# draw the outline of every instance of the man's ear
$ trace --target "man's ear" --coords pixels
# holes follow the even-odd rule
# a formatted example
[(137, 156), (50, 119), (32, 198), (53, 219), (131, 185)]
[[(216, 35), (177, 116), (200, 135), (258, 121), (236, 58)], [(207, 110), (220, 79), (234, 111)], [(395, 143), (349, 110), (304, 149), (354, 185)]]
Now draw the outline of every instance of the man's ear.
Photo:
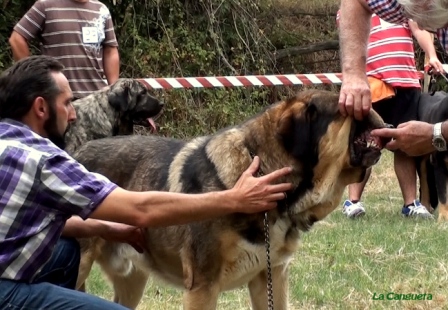
[(49, 108), (48, 104), (44, 98), (42, 97), (37, 97), (34, 101), (32, 105), (31, 111), (34, 113), (37, 118), (43, 120), (47, 120), (49, 117)]

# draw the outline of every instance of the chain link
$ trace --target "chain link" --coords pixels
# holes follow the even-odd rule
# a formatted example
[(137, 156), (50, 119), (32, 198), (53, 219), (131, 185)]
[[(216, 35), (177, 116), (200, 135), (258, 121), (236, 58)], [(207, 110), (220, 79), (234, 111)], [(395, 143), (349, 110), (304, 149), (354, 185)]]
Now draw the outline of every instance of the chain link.
[[(265, 244), (267, 264), (267, 292), (268, 310), (274, 310), (273, 288), (272, 275), (271, 261), (270, 254), (270, 236), (269, 227), (268, 212), (264, 212), (264, 226)], [(258, 174), (257, 172), (258, 177), (264, 176), (264, 174), (259, 167)], [(251, 152), (250, 151), (250, 155), (253, 159), (256, 155)]]
[(267, 262), (267, 290), (268, 306), (268, 310), (273, 310), (274, 308), (273, 292), (272, 275), (271, 263), (270, 252), (270, 238), (269, 227), (268, 212), (264, 212), (264, 225), (265, 243)]

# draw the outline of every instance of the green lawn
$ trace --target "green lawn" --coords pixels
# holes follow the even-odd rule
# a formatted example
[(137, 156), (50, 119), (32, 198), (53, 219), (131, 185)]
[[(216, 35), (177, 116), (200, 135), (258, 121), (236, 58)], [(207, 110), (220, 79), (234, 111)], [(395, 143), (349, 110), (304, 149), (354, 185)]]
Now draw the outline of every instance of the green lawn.
[[(402, 199), (393, 170), (391, 153), (385, 152), (380, 162), (374, 169), (363, 199), (366, 206), (366, 216), (362, 219), (350, 220), (343, 216), (339, 208), (324, 221), (319, 223), (308, 233), (303, 235), (302, 245), (290, 267), (290, 309), (448, 309), (448, 263), (446, 245), (446, 238), (448, 231), (448, 224), (439, 224), (433, 221), (403, 218), (400, 214)], [(181, 309), (181, 292), (160, 284), (151, 282), (138, 309)], [(218, 309), (251, 309), (247, 289), (242, 289), (225, 293), (220, 297)], [(114, 294), (96, 267), (88, 283), (88, 288), (91, 293), (111, 299)], [(378, 298), (380, 293), (387, 299), (387, 293), (406, 294), (432, 294), (432, 300), (399, 300), (372, 300), (375, 293)]]

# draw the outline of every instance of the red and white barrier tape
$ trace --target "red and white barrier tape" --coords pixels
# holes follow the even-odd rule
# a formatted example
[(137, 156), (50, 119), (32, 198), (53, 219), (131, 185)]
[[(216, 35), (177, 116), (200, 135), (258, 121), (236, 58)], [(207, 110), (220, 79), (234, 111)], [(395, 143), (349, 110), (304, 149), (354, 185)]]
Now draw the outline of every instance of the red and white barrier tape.
[(327, 84), (341, 84), (341, 73), (324, 73), (322, 74), (298, 74), (276, 75), (259, 75), (237, 76), (198, 77), (164, 78), (151, 78), (137, 79), (153, 89), (166, 89), (189, 88), (205, 88), (228, 87), (262, 86), (277, 86), (300, 85)]
[[(297, 74), (275, 75), (259, 75), (237, 76), (182, 77), (172, 78), (140, 78), (139, 81), (145, 84), (148, 88), (155, 89), (171, 89), (194, 88), (207, 88), (230, 87), (270, 86), (310, 85), (323, 84), (342, 84), (342, 73), (322, 73), (320, 74)], [(420, 79), (423, 75), (423, 72), (420, 72)]]

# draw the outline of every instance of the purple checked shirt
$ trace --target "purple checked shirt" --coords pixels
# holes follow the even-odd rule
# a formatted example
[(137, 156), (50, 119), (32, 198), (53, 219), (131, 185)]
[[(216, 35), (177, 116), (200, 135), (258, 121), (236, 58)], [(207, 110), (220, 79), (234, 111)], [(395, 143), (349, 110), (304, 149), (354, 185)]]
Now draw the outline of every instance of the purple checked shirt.
[(50, 257), (67, 219), (73, 215), (78, 215), (85, 220), (116, 186), (106, 178), (98, 174), (88, 172), (85, 168), (56, 146), (49, 140), (38, 135), (22, 123), (3, 118), (0, 122), (0, 278), (31, 282)]
[[(372, 12), (376, 14), (382, 19), (386, 21), (391, 23), (402, 24), (408, 21), (404, 11), (403, 7), (399, 4), (397, 0), (366, 0), (369, 7)], [(442, 28), (437, 30), (437, 37), (445, 51), (448, 52), (448, 28)]]

